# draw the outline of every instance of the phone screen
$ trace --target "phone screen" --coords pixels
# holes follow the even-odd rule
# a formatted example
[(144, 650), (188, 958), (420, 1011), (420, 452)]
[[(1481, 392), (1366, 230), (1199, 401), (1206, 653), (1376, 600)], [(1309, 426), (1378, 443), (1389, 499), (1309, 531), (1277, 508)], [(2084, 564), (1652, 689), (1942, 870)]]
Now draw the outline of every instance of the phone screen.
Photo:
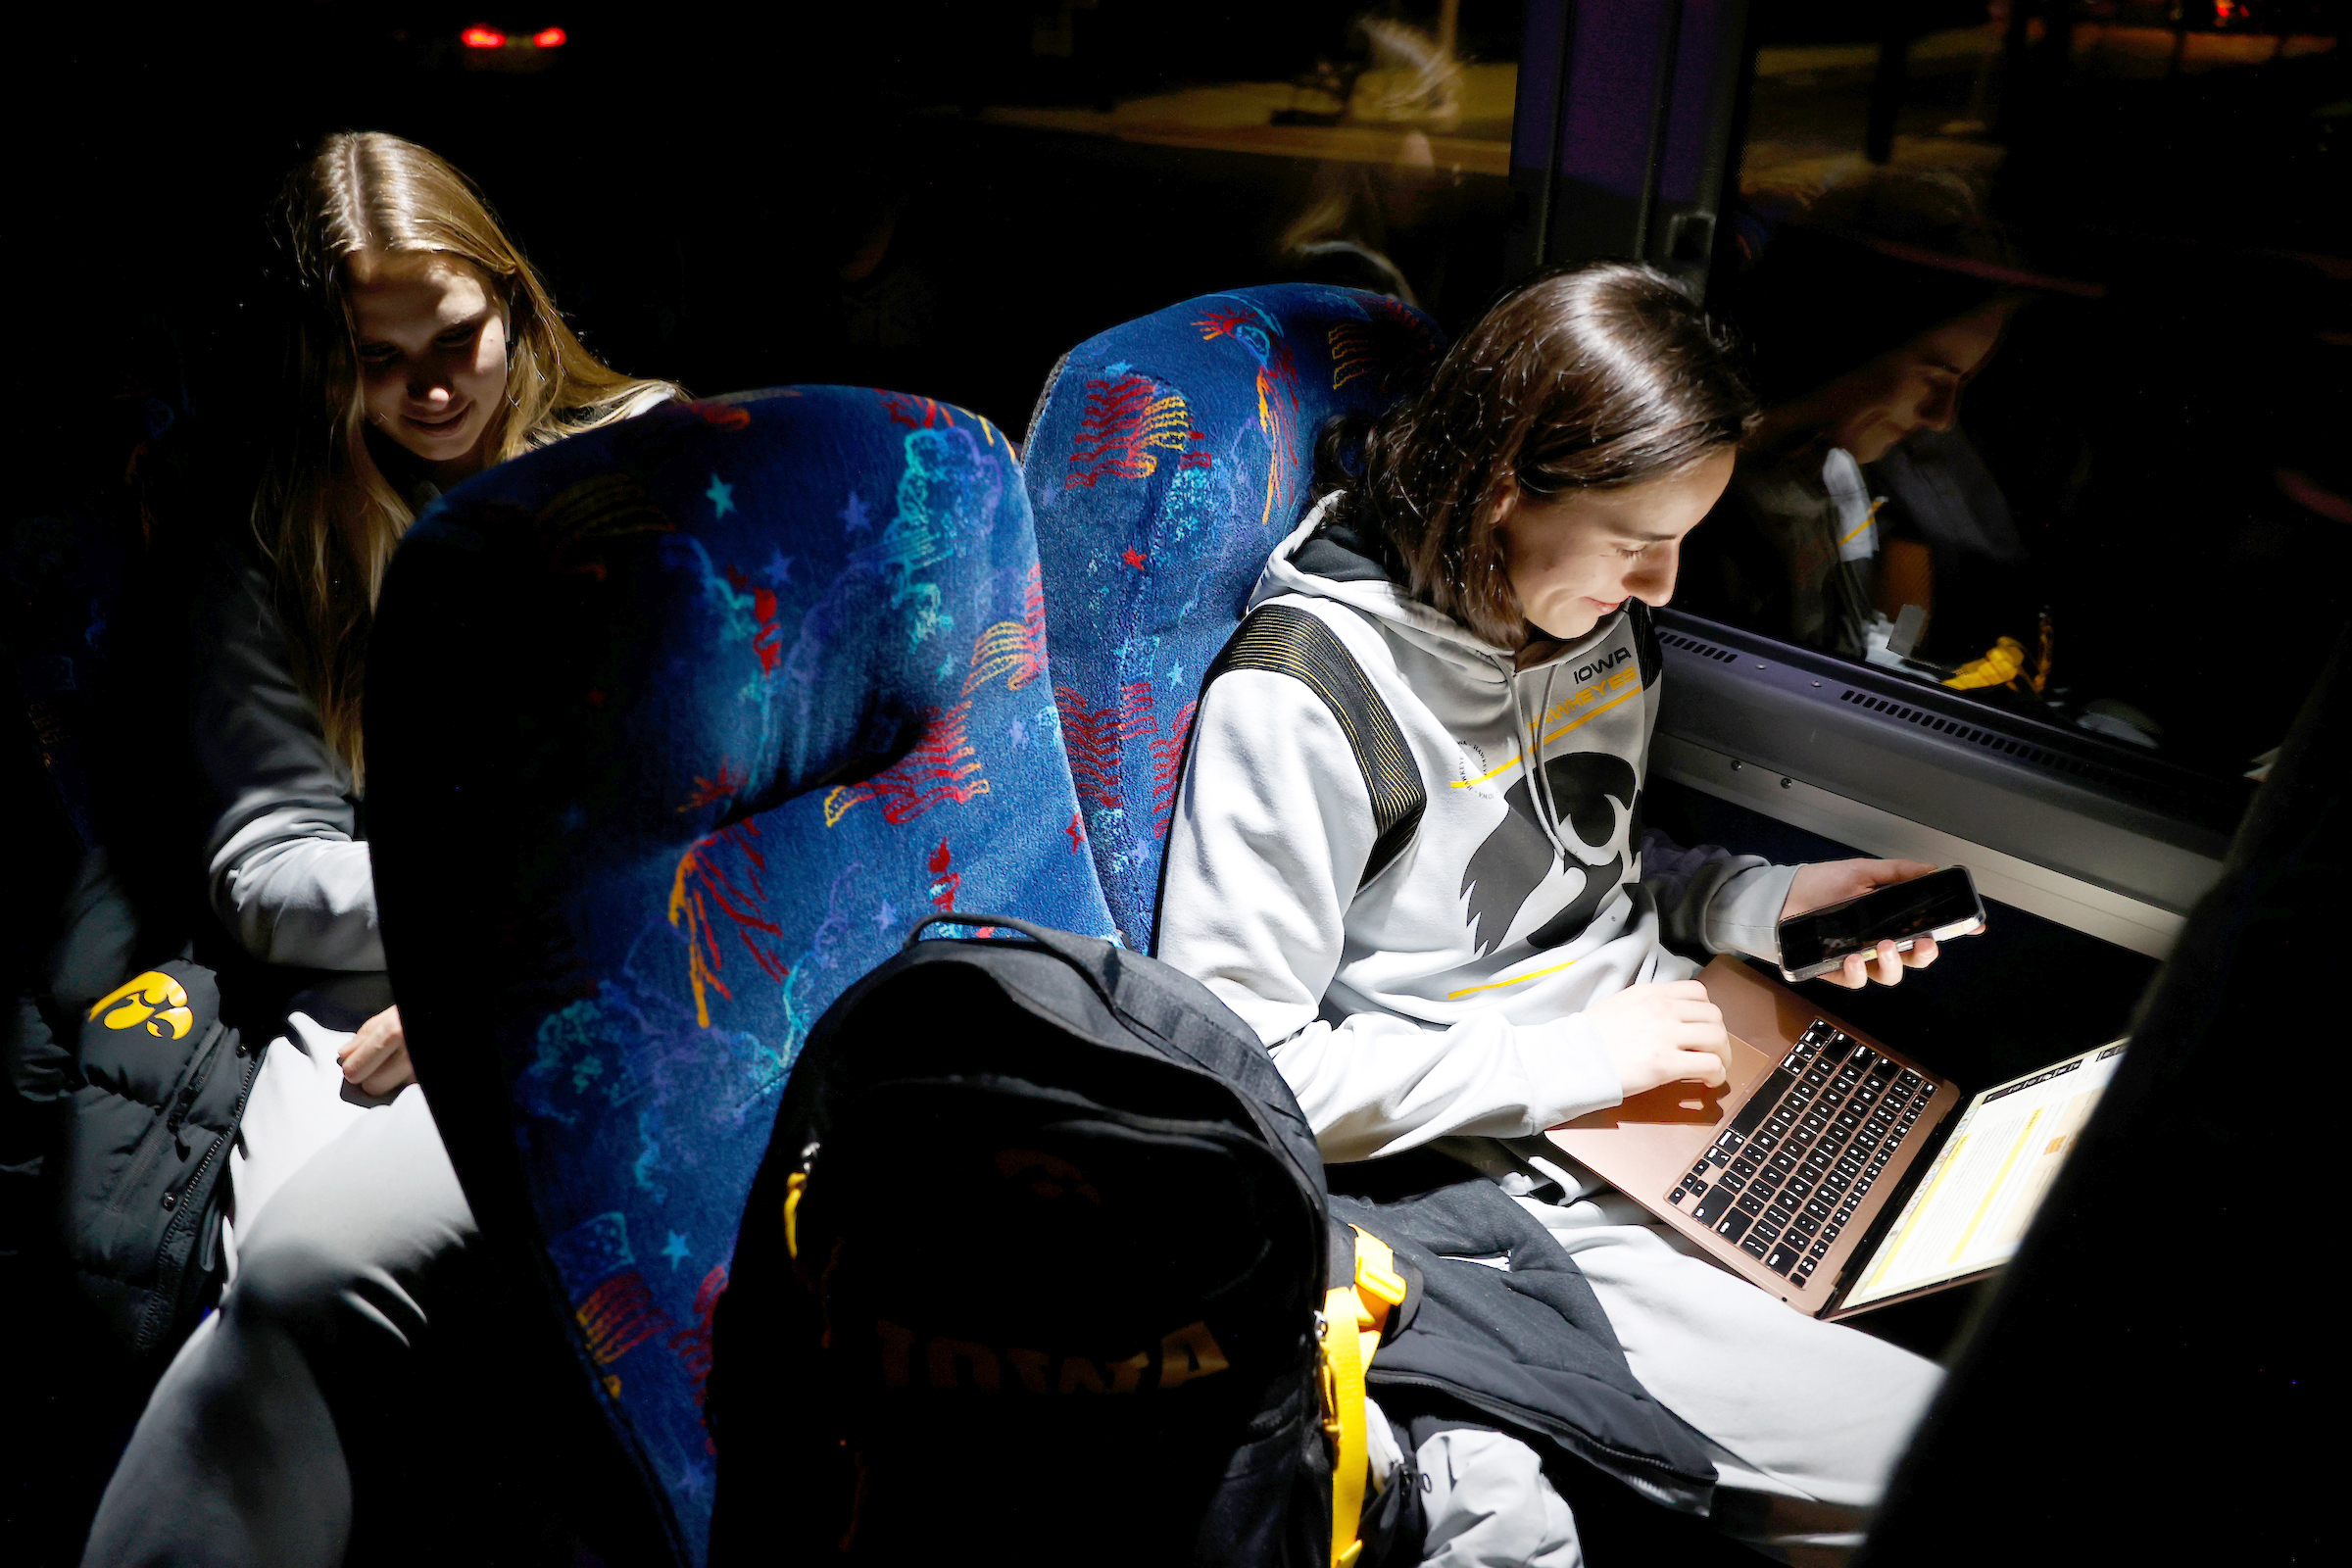
[(1874, 947), (1882, 940), (1904, 942), (1958, 921), (1977, 919), (1982, 908), (1966, 867), (1951, 867), (1784, 921), (1779, 928), (1782, 967), (1791, 973), (1841, 959), (1848, 954)]

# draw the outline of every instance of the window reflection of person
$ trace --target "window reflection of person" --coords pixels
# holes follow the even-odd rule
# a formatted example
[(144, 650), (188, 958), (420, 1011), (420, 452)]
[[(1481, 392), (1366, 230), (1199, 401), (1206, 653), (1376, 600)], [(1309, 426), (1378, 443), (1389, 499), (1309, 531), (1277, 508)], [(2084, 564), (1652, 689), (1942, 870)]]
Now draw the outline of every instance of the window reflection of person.
[[(1746, 518), (1711, 540), (1713, 560), (1697, 573), (1704, 608), (1801, 643), (1862, 658), (1877, 626), (1915, 605), (1924, 618), (1935, 612), (1937, 545), (1954, 542), (1995, 558), (2016, 559), (2016, 535), (1998, 492), (1956, 429), (1963, 392), (1997, 350), (2008, 321), (2028, 295), (1966, 271), (1947, 270), (1886, 257), (1859, 245), (1799, 234), (1785, 239), (1740, 290), (1757, 371), (1768, 402), (1726, 506)], [(1881, 507), (1889, 489), (1906, 486), (1948, 494), (1896, 495), (1892, 510)], [(1895, 456), (1891, 470), (1862, 471)]]

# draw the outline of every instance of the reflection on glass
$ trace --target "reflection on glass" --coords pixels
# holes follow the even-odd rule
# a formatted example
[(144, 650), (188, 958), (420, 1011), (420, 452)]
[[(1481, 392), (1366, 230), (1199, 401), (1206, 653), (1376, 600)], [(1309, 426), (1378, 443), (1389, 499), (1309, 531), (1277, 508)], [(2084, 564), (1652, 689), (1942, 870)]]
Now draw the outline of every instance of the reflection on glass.
[[(1709, 298), (1747, 341), (1768, 412), (1715, 522), (1693, 534), (1682, 590), (1686, 607), (2229, 777), (2276, 744), (2352, 602), (2352, 544), (2342, 440), (2352, 239), (2346, 234), (2343, 4), (2000, 0), (1907, 11), (1761, 6), (1736, 206)], [(2190, 656), (2253, 612), (2266, 630), (2260, 681), (2243, 660)]]
[[(1518, 6), (1442, 0), (1418, 6), (1300, 6), (1227, 62), (1195, 61), (1188, 72), (1159, 58), (1162, 34), (1119, 34), (1106, 27), (1092, 53), (1084, 8), (1067, 8), (1054, 27), (1041, 23), (1037, 50), (1069, 61), (1041, 102), (992, 103), (976, 113), (980, 123), (1137, 149), (1118, 161), (1158, 172), (1171, 165), (1143, 149), (1173, 149), (1192, 156), (1177, 165), (1215, 192), (1207, 211), (1170, 222), (1149, 236), (1152, 246), (1200, 253), (1200, 287), (1281, 278), (1326, 281), (1387, 293), (1452, 318), (1472, 314), (1500, 280), (1499, 231), (1507, 213), (1510, 132), (1517, 76)], [(1253, 270), (1246, 280), (1215, 270), (1236, 225), (1254, 238)], [(1155, 67), (1189, 77), (1117, 92), (1114, 84), (1150, 81)], [(1056, 156), (1046, 144), (1031, 143), (1036, 156)]]
[(2022, 564), (2022, 550), (2004, 497), (1958, 423), (1964, 392), (1997, 353), (2010, 319), (2031, 298), (2009, 267), (1962, 270), (1949, 263), (1965, 233), (1946, 234), (1953, 251), (1889, 254), (1865, 242), (1800, 229), (1777, 237), (1733, 292), (1732, 310), (1746, 323), (1765, 410), (1728, 502), (1733, 526), (1712, 533), (1715, 601), (1743, 622), (1813, 647), (1890, 663), (1921, 652), (1937, 619), (1939, 574), (1951, 585), (1969, 556), (2006, 565)]
[(728, 362), (701, 373), (704, 385), (829, 381), (920, 388), (1020, 430), (1059, 354), (1104, 327), (1220, 289), (1296, 279), (1363, 287), (1415, 303), (1451, 327), (1472, 317), (1503, 282), (1510, 138), (1522, 7), (1514, 0), (1435, 0), (1200, 7), (1180, 17), (1137, 0), (1041, 0), (1031, 7), (950, 6), (828, 64), (820, 105), (753, 139), (779, 155), (772, 183), (730, 182), (715, 212), (739, 231), (700, 269), (702, 320), (727, 322)]

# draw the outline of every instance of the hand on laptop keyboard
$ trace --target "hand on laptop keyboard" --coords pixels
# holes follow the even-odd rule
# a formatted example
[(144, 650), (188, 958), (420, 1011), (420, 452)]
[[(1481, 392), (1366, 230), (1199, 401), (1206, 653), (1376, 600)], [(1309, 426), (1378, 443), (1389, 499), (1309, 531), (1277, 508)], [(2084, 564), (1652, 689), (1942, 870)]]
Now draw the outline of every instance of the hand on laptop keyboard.
[(1703, 984), (1691, 981), (1633, 985), (1584, 1009), (1584, 1016), (1592, 1023), (1617, 1071), (1626, 1100), (1663, 1084), (1687, 1080), (1717, 1087), (1727, 1083), (1732, 1052), (1720, 1008), (1708, 999)]
[[(1906, 859), (1859, 858), (1800, 865), (1779, 917), (1784, 919), (1863, 896), (1879, 888), (1902, 883), (1935, 871), (1934, 866)], [(1861, 989), (1872, 979), (1890, 986), (1901, 981), (1903, 969), (1924, 967), (1936, 961), (1939, 947), (1932, 937), (1921, 936), (1909, 951), (1898, 953), (1891, 941), (1880, 943), (1875, 956), (1857, 953), (1847, 956), (1841, 968), (1818, 977), (1845, 989)]]
[(1912, 1136), (1935, 1092), (1929, 1080), (1843, 1034), (1825, 1020), (1816, 1019), (1780, 1064), (1754, 1091), (1666, 1200), (1800, 1287), (1808, 1284), (1884, 1172)]

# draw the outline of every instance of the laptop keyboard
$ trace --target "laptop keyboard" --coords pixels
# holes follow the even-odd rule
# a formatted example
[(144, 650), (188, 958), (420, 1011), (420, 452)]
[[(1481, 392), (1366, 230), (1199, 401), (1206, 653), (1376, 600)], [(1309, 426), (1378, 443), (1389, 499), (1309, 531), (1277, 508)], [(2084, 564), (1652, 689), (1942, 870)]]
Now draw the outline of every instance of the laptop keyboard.
[(1929, 1081), (1817, 1018), (1667, 1199), (1775, 1271), (1804, 1286), (1913, 1128), (1934, 1093)]

